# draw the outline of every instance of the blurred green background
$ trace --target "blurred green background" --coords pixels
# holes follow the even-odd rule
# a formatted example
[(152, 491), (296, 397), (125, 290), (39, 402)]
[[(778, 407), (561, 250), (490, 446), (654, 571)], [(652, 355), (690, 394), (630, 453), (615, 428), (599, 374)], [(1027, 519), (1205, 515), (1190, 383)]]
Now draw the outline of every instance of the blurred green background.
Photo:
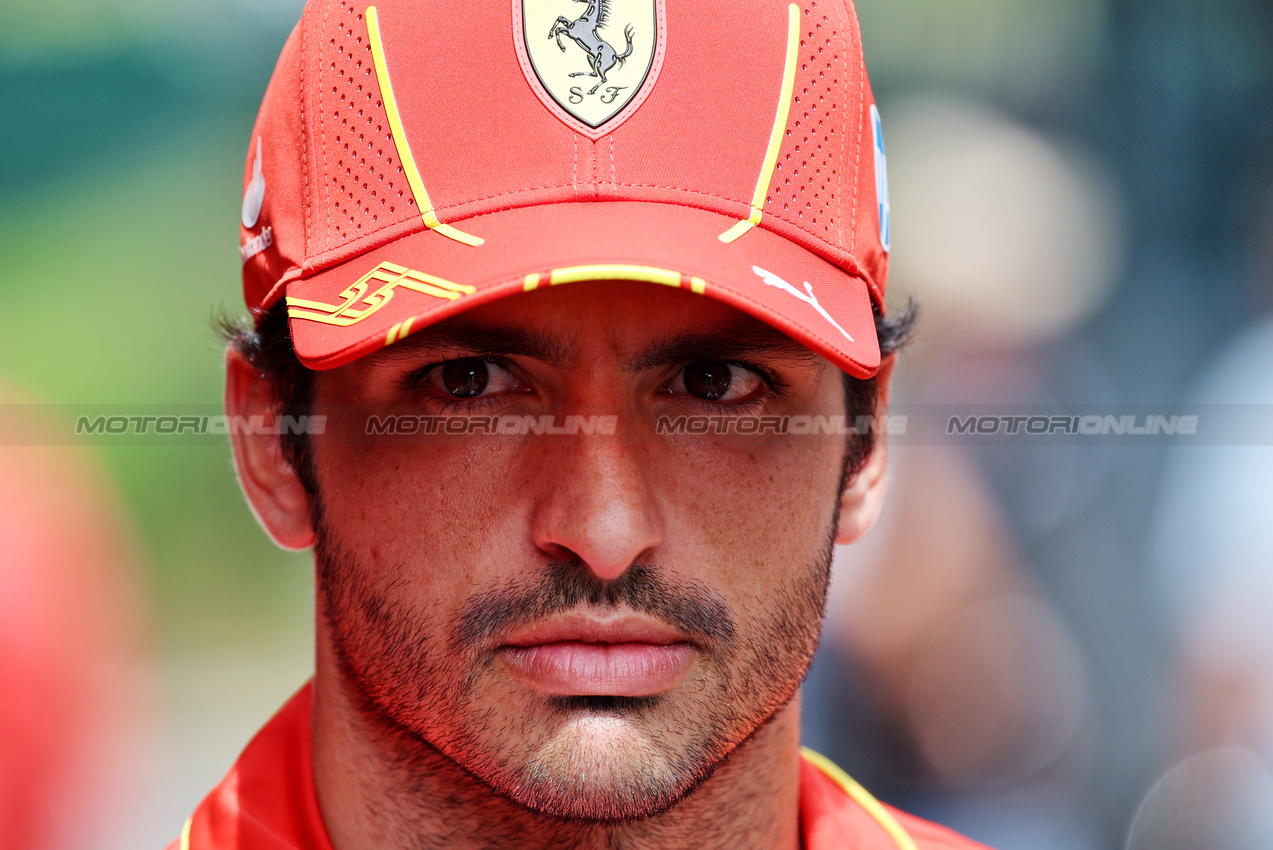
[[(106, 3), (60, 2), (0, 3), (0, 68), (7, 116), (0, 144), (0, 248), (5, 306), (0, 312), (0, 372), (26, 401), (55, 403), (163, 404), (218, 403), (222, 382), (220, 344), (210, 328), (213, 315), (240, 315), (237, 242), (243, 144), (278, 51), (301, 8), (301, 3)], [(224, 448), (104, 447), (104, 455), (135, 517), (150, 565), (157, 639), (165, 647), (254, 640), (281, 620), (292, 626), (306, 577), (302, 558), (281, 553), (258, 531), (241, 498)]]
[[(220, 404), (222, 344), (212, 331), (213, 316), (240, 316), (238, 225), (244, 144), (278, 52), (302, 8), (300, 2), (4, 2), (0, 8), (0, 238), (0, 386), (7, 401), (55, 404)], [(92, 842), (98, 848), (164, 846), (258, 727), (309, 674), (311, 616), (309, 555), (280, 552), (261, 532), (241, 497), (226, 446), (100, 446), (98, 450), (138, 540), (138, 571), (150, 618), (146, 627), (153, 664), (151, 729), (134, 743), (141, 764), (120, 772), (124, 809)]]

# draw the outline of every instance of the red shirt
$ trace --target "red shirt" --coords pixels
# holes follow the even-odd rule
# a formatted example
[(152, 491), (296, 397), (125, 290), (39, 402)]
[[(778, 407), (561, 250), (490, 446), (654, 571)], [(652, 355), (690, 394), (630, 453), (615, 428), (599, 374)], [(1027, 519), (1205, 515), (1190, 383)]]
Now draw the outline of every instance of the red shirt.
[[(222, 783), (200, 804), (184, 828), (182, 837), (167, 850), (332, 850), (317, 803), (312, 777), (310, 734), (312, 688), (307, 683), (251, 741)], [(830, 762), (806, 749), (801, 763), (799, 804), (804, 846), (808, 850), (989, 850), (949, 830), (878, 803)]]

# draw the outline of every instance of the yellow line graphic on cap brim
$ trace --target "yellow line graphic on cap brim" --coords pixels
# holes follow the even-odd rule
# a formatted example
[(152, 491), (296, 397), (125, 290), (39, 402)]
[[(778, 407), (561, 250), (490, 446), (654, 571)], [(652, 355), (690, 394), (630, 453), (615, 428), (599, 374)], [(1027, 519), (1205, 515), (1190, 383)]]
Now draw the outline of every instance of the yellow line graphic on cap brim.
[(398, 155), (424, 224), (429, 228), (451, 239), (473, 247), (482, 245), (484, 240), (438, 220), (412, 155), (398, 109), (387, 67), (378, 22), (377, 8), (370, 5), (366, 10), (365, 16), (375, 72)]
[(675, 271), (653, 267), (627, 264), (599, 264), (577, 266), (554, 269), (549, 274), (549, 285), (556, 285), (579, 282), (605, 280), (624, 280), (656, 283), (679, 288), (681, 284), (681, 274)]
[[(475, 287), (457, 283), (385, 261), (381, 263), (340, 293), (341, 303), (332, 304), (289, 296), (285, 297), (289, 318), (345, 327), (357, 324), (377, 312), (390, 302), (396, 290), (402, 288), (447, 301), (453, 301), (476, 292)], [(408, 320), (400, 334), (398, 324), (390, 331), (386, 345), (407, 335), (412, 320)], [(374, 291), (369, 291), (374, 282), (380, 284)]]
[(777, 161), (789, 115), (794, 86), (799, 47), (800, 13), (798, 6), (794, 3), (789, 5), (789, 22), (786, 57), (780, 99), (765, 158), (754, 193), (748, 218), (738, 222), (718, 237), (724, 243), (731, 243), (760, 223), (763, 209)]
[[(624, 280), (656, 283), (679, 288), (683, 282), (681, 274), (672, 270), (629, 264), (596, 264), (553, 269), (546, 275), (536, 273), (525, 275), (523, 282), (523, 291), (528, 292), (537, 290), (545, 277), (550, 285), (602, 280)], [(690, 289), (695, 294), (706, 294), (706, 284), (704, 279), (697, 277), (689, 277)]]

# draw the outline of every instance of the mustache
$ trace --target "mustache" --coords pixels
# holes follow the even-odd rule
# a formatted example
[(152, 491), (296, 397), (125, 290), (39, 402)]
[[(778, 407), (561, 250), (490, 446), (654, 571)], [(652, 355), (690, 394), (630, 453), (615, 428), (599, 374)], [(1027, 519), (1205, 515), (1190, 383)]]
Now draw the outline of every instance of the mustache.
[(577, 563), (550, 563), (537, 583), (528, 588), (501, 588), (479, 594), (465, 606), (452, 633), (453, 649), (461, 649), (479, 646), (504, 633), (552, 614), (573, 609), (583, 604), (600, 609), (612, 609), (624, 605), (667, 622), (700, 644), (725, 648), (732, 646), (736, 628), (726, 605), (707, 589), (694, 583), (668, 582), (652, 565), (633, 565), (615, 580), (601, 580), (584, 566)]

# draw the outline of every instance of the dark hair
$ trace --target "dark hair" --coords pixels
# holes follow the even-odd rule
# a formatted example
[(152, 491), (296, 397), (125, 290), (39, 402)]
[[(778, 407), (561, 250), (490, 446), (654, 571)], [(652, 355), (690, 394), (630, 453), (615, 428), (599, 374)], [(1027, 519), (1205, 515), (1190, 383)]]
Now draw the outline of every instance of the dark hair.
[[(226, 343), (240, 354), (273, 385), (280, 415), (297, 416), (307, 414), (313, 402), (316, 371), (306, 368), (297, 358), (291, 338), (285, 300), (280, 300), (262, 315), (254, 326), (250, 318), (232, 319), (224, 316), (214, 319), (215, 331)], [(308, 435), (295, 433), (286, 427), (279, 436), (284, 457), (295, 471), (306, 491), (312, 496), (317, 493), (317, 483), (312, 462)]]
[[(295, 353), (291, 339), (285, 303), (280, 300), (252, 326), (249, 319), (236, 320), (221, 318), (215, 321), (217, 333), (274, 385), (281, 415), (299, 416), (309, 412), (313, 399), (316, 372), (302, 365)], [(882, 358), (895, 353), (908, 341), (917, 324), (918, 308), (911, 298), (904, 307), (891, 316), (885, 316), (875, 310), (875, 326)], [(308, 436), (284, 429), (281, 439), (284, 456), (308, 492), (313, 496), (317, 490)], [(878, 387), (875, 378), (859, 379), (843, 373), (846, 415), (851, 423), (859, 416), (875, 416), (878, 401)], [(862, 467), (870, 456), (875, 444), (875, 429), (870, 429), (865, 433), (850, 436), (845, 466), (846, 481)]]
[[(919, 314), (917, 302), (909, 297), (905, 305), (890, 316), (885, 316), (872, 304), (874, 321), (881, 357), (885, 358), (899, 351), (909, 340), (916, 328)], [(874, 378), (860, 379), (842, 372), (845, 397), (846, 415), (851, 422), (858, 416), (876, 416), (878, 404), (878, 381)], [(852, 435), (849, 439), (842, 484), (847, 484), (868, 460), (875, 446), (875, 431), (874, 427), (865, 433)]]

